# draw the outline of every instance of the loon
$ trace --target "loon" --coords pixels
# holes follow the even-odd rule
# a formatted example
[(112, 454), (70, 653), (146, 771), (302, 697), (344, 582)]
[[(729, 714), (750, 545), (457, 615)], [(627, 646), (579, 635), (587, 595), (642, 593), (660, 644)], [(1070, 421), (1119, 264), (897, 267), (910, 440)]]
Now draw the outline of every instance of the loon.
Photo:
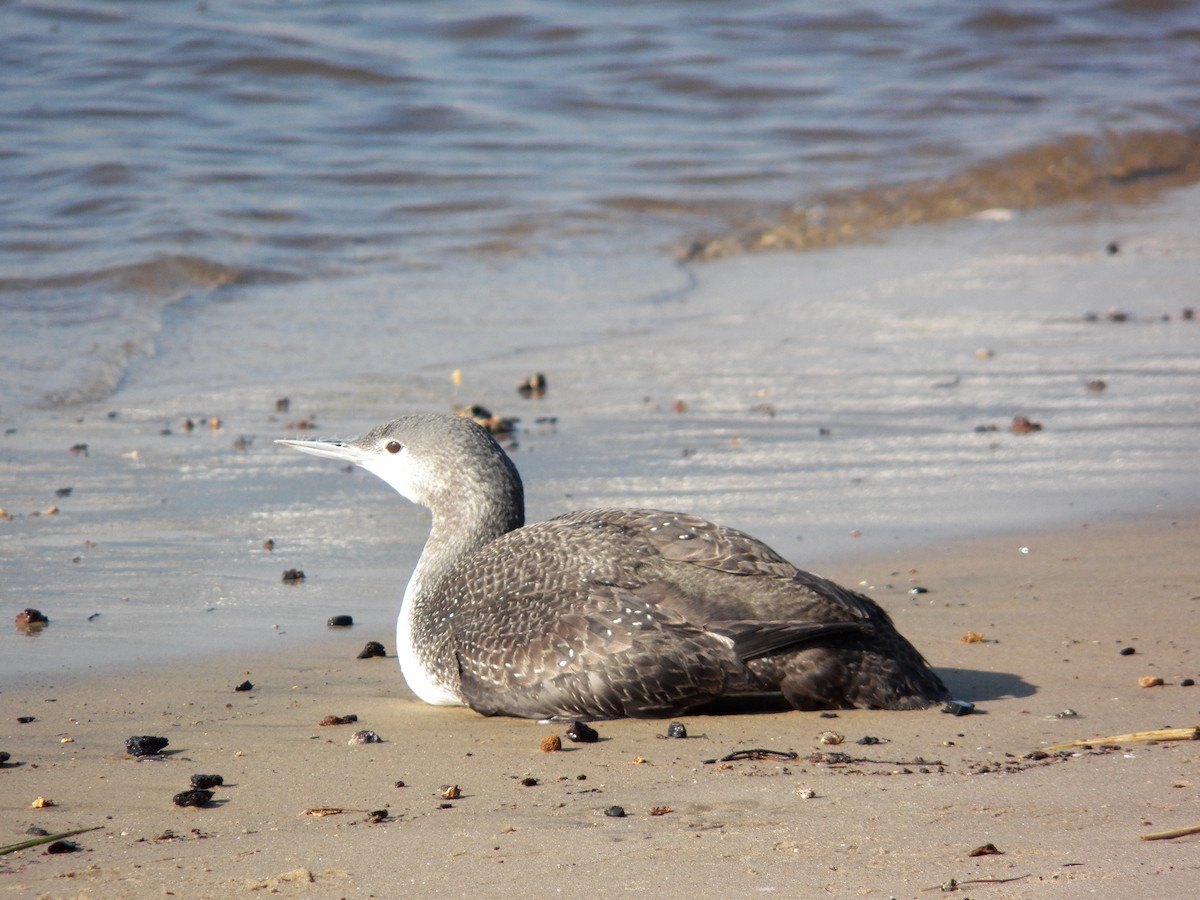
[(467, 706), (481, 714), (557, 720), (673, 716), (717, 704), (749, 707), (752, 698), (772, 695), (799, 710), (850, 708), (919, 709), (951, 698), (943, 682), (875, 601), (792, 565), (769, 547), (744, 533), (685, 514), (648, 509), (591, 509), (525, 525), (523, 484), (514, 464), (487, 430), (466, 417), (424, 414), (401, 417), (350, 441), (277, 440), (303, 452), (361, 466), (433, 514), (431, 532), (403, 596), (397, 627), (397, 651), (404, 678), (417, 697), (430, 704)]

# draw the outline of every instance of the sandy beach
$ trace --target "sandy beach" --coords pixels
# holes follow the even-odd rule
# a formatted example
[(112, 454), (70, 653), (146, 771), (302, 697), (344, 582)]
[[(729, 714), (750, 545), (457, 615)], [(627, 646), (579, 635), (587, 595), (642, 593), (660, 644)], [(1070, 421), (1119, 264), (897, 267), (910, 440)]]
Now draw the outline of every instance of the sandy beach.
[[(0, 857), (0, 893), (27, 897), (398, 896), (553, 896), (595, 892), (665, 896), (924, 896), (956, 884), (959, 894), (978, 897), (1189, 896), (1197, 890), (1196, 836), (1144, 842), (1142, 834), (1195, 824), (1200, 773), (1194, 741), (1120, 744), (1039, 756), (1035, 751), (1060, 742), (1200, 723), (1200, 688), (1182, 685), (1200, 674), (1191, 623), (1196, 615), (1195, 549), (1200, 541), (1200, 511), (1166, 510), (1117, 523), (1079, 521), (1070, 529), (965, 541), (846, 564), (824, 573), (876, 596), (960, 697), (977, 703), (972, 716), (844, 710), (829, 718), (814, 713), (776, 712), (684, 717), (687, 739), (667, 739), (665, 721), (597, 722), (601, 741), (543, 753), (539, 741), (565, 727), (424, 706), (406, 690), (393, 659), (355, 659), (365, 641), (391, 635), (344, 628), (297, 649), (202, 660), (81, 680), (43, 676), (4, 690), (0, 748), (12, 755), (0, 773), (4, 844), (25, 840), (30, 825), (54, 832), (101, 826), (71, 839), (80, 851), (50, 855), (41, 846)], [(222, 774), (225, 783), (205, 808), (177, 808), (171, 801), (195, 773)], [(123, 751), (132, 735), (161, 735), (171, 742), (162, 759), (135, 760)], [(751, 748), (797, 753), (797, 759), (711, 761)], [(352, 732), (376, 731), (383, 743), (348, 745)], [(324, 716), (356, 714), (353, 725), (320, 726)], [(1162, 677), (1162, 686), (1139, 687), (1142, 676)], [(845, 737), (840, 745), (821, 742), (824, 731)], [(999, 853), (970, 856), (989, 844)]]

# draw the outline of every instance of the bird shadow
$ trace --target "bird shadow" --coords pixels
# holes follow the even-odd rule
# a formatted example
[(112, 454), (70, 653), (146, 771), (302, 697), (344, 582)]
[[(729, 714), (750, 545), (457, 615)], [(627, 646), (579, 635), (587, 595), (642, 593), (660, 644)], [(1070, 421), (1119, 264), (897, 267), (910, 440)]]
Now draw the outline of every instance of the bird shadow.
[(1030, 684), (1018, 675), (1013, 673), (954, 668), (939, 667), (937, 671), (954, 697), (974, 702), (1033, 696), (1037, 691), (1037, 686)]

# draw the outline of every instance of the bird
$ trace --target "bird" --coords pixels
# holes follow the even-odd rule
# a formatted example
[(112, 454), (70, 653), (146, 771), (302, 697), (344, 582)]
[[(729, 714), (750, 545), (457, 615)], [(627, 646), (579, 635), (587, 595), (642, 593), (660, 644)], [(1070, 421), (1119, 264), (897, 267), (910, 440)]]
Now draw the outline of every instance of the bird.
[(490, 433), (467, 417), (416, 413), (398, 418), (351, 440), (278, 440), (296, 450), (362, 467), (432, 514), (430, 533), (403, 595), (397, 625), (397, 654), (405, 681), (418, 698), (432, 705), (469, 707), (479, 713), (553, 721), (669, 717), (719, 706), (747, 712), (763, 697), (799, 710), (867, 708), (902, 710), (926, 708), (951, 696), (940, 678), (875, 601), (794, 566), (768, 546), (740, 531), (685, 514), (644, 508), (591, 508), (526, 525), (523, 484), (515, 464)]

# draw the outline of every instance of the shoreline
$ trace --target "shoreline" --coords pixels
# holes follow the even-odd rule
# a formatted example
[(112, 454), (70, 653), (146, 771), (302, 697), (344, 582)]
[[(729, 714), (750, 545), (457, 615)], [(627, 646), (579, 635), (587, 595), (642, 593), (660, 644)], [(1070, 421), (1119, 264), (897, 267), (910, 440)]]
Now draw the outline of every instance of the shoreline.
[[(665, 720), (597, 722), (602, 741), (543, 754), (538, 741), (565, 728), (425, 706), (405, 688), (394, 658), (357, 660), (363, 632), (334, 633), (310, 647), (149, 667), (76, 681), (40, 675), (4, 692), (1, 748), (13, 756), (1, 772), (6, 844), (23, 840), (30, 824), (53, 831), (104, 826), (72, 839), (83, 852), (46, 856), (41, 848), (0, 856), (0, 888), (25, 895), (117, 897), (169, 891), (187, 898), (266, 890), (292, 896), (474, 895), (480, 886), (539, 895), (578, 890), (671, 891), (685, 884), (696, 897), (767, 891), (916, 897), (950, 879), (1020, 878), (985, 888), (990, 896), (1078, 896), (1102, 893), (1188, 895), (1199, 867), (1189, 849), (1197, 837), (1143, 843), (1141, 833), (1194, 824), (1196, 743), (1132, 744), (1024, 760), (1022, 755), (1056, 742), (1200, 723), (1200, 689), (1178, 683), (1200, 675), (1200, 658), (1180, 624), (1195, 616), (1194, 549), (1200, 539), (1200, 509), (1182, 509), (1029, 534), (976, 538), (830, 566), (824, 574), (876, 597), (959, 696), (978, 703), (973, 716), (840, 710), (834, 719), (794, 712), (682, 717), (689, 739), (665, 740)], [(170, 801), (195, 772), (223, 774), (226, 784), (205, 809), (177, 809)], [(136, 761), (122, 753), (127, 736), (161, 734), (171, 741), (164, 761)], [(800, 759), (704, 763), (747, 746), (794, 751)], [(350, 731), (375, 730), (385, 743), (347, 747)], [(324, 715), (357, 714), (354, 725), (319, 727)], [(844, 745), (822, 745), (816, 736), (829, 729), (845, 735)], [(967, 851), (990, 842), (1002, 855), (970, 857)], [(1140, 688), (1139, 676), (1163, 676), (1162, 687)], [(366, 812), (387, 807), (390, 816), (371, 825)], [(316, 807), (345, 810), (318, 818), (303, 813)], [(29, 808), (38, 795), (55, 801), (53, 808)], [(626, 808), (624, 819), (603, 815), (612, 804)], [(233, 692), (243, 678), (255, 683), (251, 692)], [(961, 642), (968, 630), (982, 633), (979, 643)], [(441, 797), (457, 783), (461, 798)]]

